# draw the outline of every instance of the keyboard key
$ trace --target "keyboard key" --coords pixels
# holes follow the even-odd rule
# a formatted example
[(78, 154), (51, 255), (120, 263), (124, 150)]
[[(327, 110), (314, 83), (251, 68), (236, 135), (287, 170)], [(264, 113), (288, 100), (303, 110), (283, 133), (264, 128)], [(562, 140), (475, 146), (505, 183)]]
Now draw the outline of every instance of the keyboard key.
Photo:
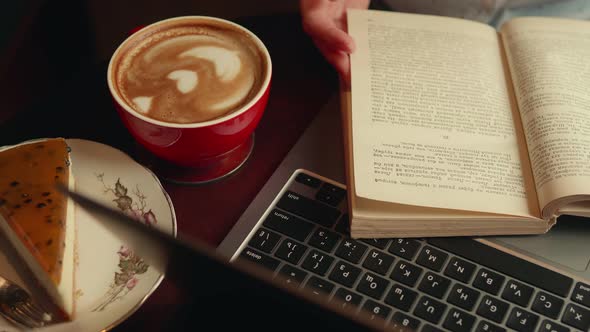
[(345, 307), (351, 306), (354, 308), (358, 307), (363, 298), (362, 296), (347, 289), (343, 288), (339, 287), (341, 288), (338, 288), (334, 296), (334, 298), (339, 300), (340, 302), (341, 300), (340, 306), (344, 308)]
[(370, 299), (369, 299), (362, 305), (362, 310), (368, 313), (368, 318), (373, 321), (376, 317), (380, 317), (381, 319), (386, 320), (389, 315), (392, 309), (380, 303), (374, 301)]
[(269, 228), (300, 241), (304, 241), (314, 228), (314, 225), (288, 213), (274, 209), (265, 220), (263, 224)]
[(562, 318), (562, 322), (568, 325), (581, 330), (586, 331), (590, 330), (590, 311), (575, 304), (568, 304), (565, 309), (565, 311)]
[(332, 227), (340, 215), (340, 211), (333, 207), (306, 197), (291, 191), (287, 191), (281, 198), (277, 204), (277, 207), (318, 224), (328, 228)]
[(397, 332), (408, 332), (417, 331), (418, 328), (421, 322), (417, 319), (407, 315), (400, 312), (395, 312), (392, 318), (391, 323), (391, 327)]
[(306, 284), (306, 288), (308, 288), (313, 295), (324, 298), (326, 301), (335, 286), (333, 283), (320, 278), (316, 276), (311, 276)]
[(251, 239), (248, 244), (250, 246), (254, 248), (258, 249), (269, 254), (279, 241), (281, 236), (278, 234), (262, 228), (261, 227)]
[(345, 262), (339, 261), (334, 267), (329, 277), (332, 280), (340, 284), (348, 287), (352, 287), (355, 282), (358, 278), (361, 272), (361, 269)]
[(364, 267), (369, 269), (380, 274), (385, 275), (394, 261), (394, 257), (379, 251), (372, 249), (364, 260), (363, 265)]
[(502, 298), (519, 305), (525, 307), (527, 307), (532, 296), (533, 292), (533, 288), (514, 280), (509, 280), (506, 285), (502, 294)]
[(288, 264), (284, 264), (280, 269), (277, 278), (283, 282), (297, 287), (304, 280), (308, 273), (304, 271), (294, 267)]
[(414, 315), (424, 319), (434, 324), (438, 323), (447, 307), (447, 305), (440, 302), (431, 298), (426, 296), (422, 296), (418, 302), (414, 311)]
[(447, 299), (448, 302), (469, 311), (473, 308), (477, 301), (480, 295), (480, 292), (474, 289), (456, 283), (453, 287)]
[(477, 314), (498, 323), (502, 322), (503, 319), (509, 307), (508, 303), (492, 297), (487, 295), (483, 297), (477, 310)]
[(382, 238), (378, 239), (366, 239), (360, 240), (368, 244), (376, 247), (380, 249), (385, 249), (389, 243), (390, 241), (389, 239)]
[(311, 272), (324, 276), (334, 260), (334, 258), (328, 255), (323, 253), (316, 250), (312, 250), (307, 256), (303, 262), (302, 265), (303, 268)]
[(545, 319), (541, 324), (538, 330), (538, 332), (568, 332), (571, 330), (570, 329), (566, 327), (551, 321)]
[(251, 262), (253, 262), (273, 271), (280, 265), (280, 261), (257, 251), (249, 248), (245, 248), (240, 255), (240, 258), (243, 258)]
[(421, 245), (419, 241), (411, 239), (397, 238), (399, 239), (393, 239), (393, 242), (389, 249), (389, 252), (396, 255), (408, 260), (412, 260)]
[(532, 305), (532, 310), (536, 312), (546, 316), (550, 318), (557, 319), (560, 312), (563, 306), (564, 302), (562, 299), (556, 297), (544, 292), (540, 291), (536, 295)]
[(478, 325), (475, 330), (475, 332), (506, 332), (506, 329), (503, 328), (489, 322), (482, 320), (481, 319)]
[(473, 282), (473, 286), (494, 295), (497, 295), (503, 284), (505, 279), (505, 277), (498, 274), (487, 269), (481, 268), (478, 272)]
[(413, 287), (416, 283), (423, 269), (419, 267), (404, 261), (399, 261), (394, 267), (393, 271), (390, 277), (394, 280), (401, 282), (406, 285)]
[(439, 250), (433, 248), (429, 246), (425, 246), (421, 251), (416, 261), (416, 263), (423, 266), (438, 272), (438, 271), (442, 271), (441, 270), (448, 256), (449, 255)]
[(389, 281), (376, 275), (372, 273), (365, 273), (365, 275), (361, 278), (357, 287), (357, 290), (364, 294), (372, 297), (376, 299), (380, 299), (389, 285)]
[(337, 243), (341, 236), (331, 231), (327, 230), (323, 228), (317, 228), (313, 233), (308, 243), (313, 246), (319, 249), (323, 250), (327, 252), (331, 252)]
[(459, 238), (431, 238), (427, 240), (429, 244), (433, 245), (457, 255), (486, 266), (492, 269), (503, 273), (523, 282), (527, 283), (564, 297), (568, 296), (573, 283), (573, 279), (525, 260), (501, 251), (469, 238)]
[(507, 326), (520, 332), (534, 332), (536, 326), (539, 319), (539, 316), (522, 309), (515, 307), (513, 307), (509, 316), (506, 324)]
[(312, 176), (305, 173), (300, 173), (296, 176), (295, 180), (300, 183), (304, 184), (312, 188), (317, 188), (321, 185), (322, 181)]
[(320, 189), (321, 192), (325, 192), (328, 193), (333, 196), (342, 198), (346, 196), (346, 190), (340, 187), (333, 185), (329, 183), (324, 183), (322, 187)]
[(350, 234), (350, 227), (349, 218), (348, 214), (343, 214), (341, 218), (338, 221), (335, 228), (336, 231), (343, 234), (348, 235)]
[(442, 299), (444, 295), (448, 289), (450, 285), (451, 280), (441, 276), (433, 273), (429, 271), (425, 274), (420, 283), (418, 289), (428, 294), (436, 297)]
[(296, 265), (307, 250), (307, 246), (301, 244), (289, 239), (284, 239), (275, 253), (275, 257), (276, 256), (283, 259), (295, 265)]
[(333, 194), (332, 192), (321, 189), (321, 190), (317, 192), (315, 198), (319, 201), (330, 205), (336, 207), (343, 201), (345, 195), (341, 195), (343, 196)]
[(453, 308), (451, 308), (448, 313), (442, 326), (454, 332), (467, 332), (471, 331), (476, 319), (476, 317), (469, 314), (460, 310)]
[(404, 311), (408, 312), (417, 297), (418, 293), (410, 289), (405, 287), (398, 284), (394, 284), (387, 295), (385, 299), (386, 303)]
[(578, 303), (590, 308), (590, 285), (582, 283), (583, 282), (578, 282), (574, 288), (574, 290), (572, 293), (571, 300)]
[(355, 264), (359, 262), (367, 248), (367, 246), (357, 241), (349, 239), (344, 239), (340, 244), (336, 250), (335, 254), (339, 257), (347, 260)]
[(456, 257), (452, 257), (449, 262), (444, 272), (445, 275), (457, 280), (461, 281), (464, 283), (469, 283), (469, 281), (473, 275), (475, 271), (476, 265)]

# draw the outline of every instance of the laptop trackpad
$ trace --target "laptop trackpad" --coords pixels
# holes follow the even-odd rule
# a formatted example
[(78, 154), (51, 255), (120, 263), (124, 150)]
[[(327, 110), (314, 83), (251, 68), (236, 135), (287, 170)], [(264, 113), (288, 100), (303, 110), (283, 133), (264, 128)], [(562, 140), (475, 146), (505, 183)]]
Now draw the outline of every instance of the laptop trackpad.
[(562, 216), (558, 220), (556, 225), (546, 234), (538, 236), (495, 237), (488, 240), (507, 246), (530, 257), (538, 259), (557, 267), (564, 267), (568, 268), (573, 272), (577, 271), (586, 276), (590, 273), (590, 250), (588, 250), (588, 244), (590, 241), (590, 220), (576, 217)]

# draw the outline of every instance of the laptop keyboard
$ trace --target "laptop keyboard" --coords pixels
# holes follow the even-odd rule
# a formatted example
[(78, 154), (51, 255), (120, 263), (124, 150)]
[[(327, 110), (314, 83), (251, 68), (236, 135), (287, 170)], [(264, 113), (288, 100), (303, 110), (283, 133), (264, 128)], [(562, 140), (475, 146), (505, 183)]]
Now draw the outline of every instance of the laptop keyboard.
[(393, 239), (372, 239), (354, 240), (350, 238), (344, 186), (306, 171), (297, 171), (290, 180), (249, 237), (239, 256), (266, 268), (283, 282), (309, 289), (316, 296), (327, 301), (337, 298), (343, 306), (351, 306), (367, 312), (371, 318), (382, 317), (390, 327), (405, 331), (466, 331), (489, 332), (513, 330), (524, 332), (542, 331), (553, 332), (590, 330), (590, 285), (503, 252), (469, 238)]

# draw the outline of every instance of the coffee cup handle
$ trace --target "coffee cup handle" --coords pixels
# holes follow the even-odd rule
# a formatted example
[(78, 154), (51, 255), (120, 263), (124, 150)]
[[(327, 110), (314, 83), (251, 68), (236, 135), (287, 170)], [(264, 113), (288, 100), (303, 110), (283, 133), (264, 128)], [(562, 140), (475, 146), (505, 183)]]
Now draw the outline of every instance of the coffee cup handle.
[(144, 25), (140, 25), (128, 31), (128, 36), (130, 36), (137, 32), (138, 31), (144, 28), (146, 26)]

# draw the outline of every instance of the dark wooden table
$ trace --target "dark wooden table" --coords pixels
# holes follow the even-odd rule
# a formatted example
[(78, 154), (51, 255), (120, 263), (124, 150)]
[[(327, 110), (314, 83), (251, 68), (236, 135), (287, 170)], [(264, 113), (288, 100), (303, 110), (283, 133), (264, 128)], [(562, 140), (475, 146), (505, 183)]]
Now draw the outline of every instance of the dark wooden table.
[[(217, 246), (252, 200), (312, 119), (337, 88), (337, 77), (301, 29), (299, 16), (295, 15), (279, 15), (262, 17), (247, 17), (236, 20), (257, 34), (268, 47), (273, 63), (273, 79), (268, 107), (256, 131), (256, 141), (253, 153), (245, 165), (236, 173), (215, 183), (198, 186), (184, 186), (164, 182), (164, 186), (172, 199), (176, 212), (179, 232), (203, 241), (212, 246)], [(10, 110), (5, 110), (0, 121), (0, 145), (11, 144), (36, 137), (51, 137), (84, 138), (104, 143), (123, 150), (133, 157), (137, 155), (138, 147), (122, 125), (112, 105), (106, 82), (106, 61), (98, 61), (74, 67), (68, 78), (61, 82), (49, 84), (43, 92), (19, 103)], [(160, 286), (137, 312), (113, 331), (164, 331), (184, 301), (183, 291), (165, 279)]]

